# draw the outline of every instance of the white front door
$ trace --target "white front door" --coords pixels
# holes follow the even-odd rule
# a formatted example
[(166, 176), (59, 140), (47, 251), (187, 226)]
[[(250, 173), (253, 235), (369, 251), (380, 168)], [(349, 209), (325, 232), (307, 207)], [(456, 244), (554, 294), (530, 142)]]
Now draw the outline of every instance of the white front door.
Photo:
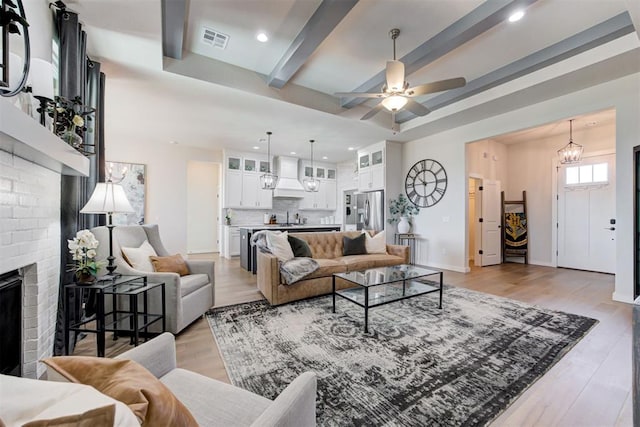
[(558, 169), (558, 242), (557, 265), (561, 267), (609, 273), (615, 273), (616, 250), (615, 237), (615, 154), (585, 158), (580, 164), (563, 166)]
[(482, 192), (481, 202), (482, 210), (482, 222), (479, 224), (481, 229), (481, 265), (484, 266), (500, 264), (501, 260), (502, 236), (501, 229), (501, 203), (500, 192), (501, 190), (500, 181), (483, 179), (482, 184)]

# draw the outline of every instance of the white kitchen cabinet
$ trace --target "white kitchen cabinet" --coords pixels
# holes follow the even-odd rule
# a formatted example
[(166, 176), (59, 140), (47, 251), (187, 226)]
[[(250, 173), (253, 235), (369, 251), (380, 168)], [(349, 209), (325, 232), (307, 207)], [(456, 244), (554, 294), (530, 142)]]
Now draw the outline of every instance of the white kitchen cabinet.
[(249, 174), (245, 173), (242, 180), (242, 207), (246, 209), (272, 209), (272, 190), (265, 190), (260, 187), (260, 174), (258, 173)]
[(253, 153), (244, 153), (225, 151), (224, 191), (223, 204), (223, 208), (258, 209), (272, 209), (273, 204), (272, 199), (272, 191), (260, 189), (260, 176), (269, 169), (269, 162), (266, 156)]
[(314, 163), (313, 169), (309, 162), (304, 161), (301, 165), (299, 176), (301, 182), (305, 179), (313, 176), (319, 180), (320, 184), (318, 192), (306, 192), (303, 199), (301, 199), (298, 208), (301, 210), (335, 210), (337, 207), (337, 197), (336, 168), (335, 164), (325, 163)]
[(358, 191), (371, 191), (385, 189), (385, 149), (384, 144), (379, 143), (362, 150), (358, 150)]
[(223, 254), (225, 258), (229, 258), (240, 255), (240, 231), (238, 227), (232, 226), (224, 226), (224, 244), (223, 246), (224, 250)]
[(243, 177), (242, 172), (239, 171), (227, 170), (225, 174), (224, 208), (242, 208), (242, 194), (241, 190), (243, 185)]

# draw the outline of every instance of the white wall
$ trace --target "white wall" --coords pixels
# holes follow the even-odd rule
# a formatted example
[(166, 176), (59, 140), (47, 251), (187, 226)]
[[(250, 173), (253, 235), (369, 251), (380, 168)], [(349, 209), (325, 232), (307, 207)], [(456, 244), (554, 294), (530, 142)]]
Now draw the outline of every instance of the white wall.
[(611, 108), (616, 108), (616, 135), (617, 189), (616, 193), (617, 217), (617, 269), (614, 299), (631, 302), (633, 298), (633, 231), (632, 147), (640, 143), (640, 74), (635, 74), (546, 101), (413, 141), (404, 145), (403, 168), (405, 174), (415, 159), (432, 158), (441, 162), (446, 169), (449, 179), (447, 192), (441, 202), (431, 208), (423, 209), (415, 220), (415, 231), (425, 237), (422, 243), (426, 250), (418, 251), (417, 263), (461, 271), (466, 269), (467, 240), (466, 229), (466, 216), (468, 200), (465, 160), (465, 144), (522, 129), (537, 126), (570, 117)]
[(508, 175), (507, 168), (509, 161), (507, 147), (503, 144), (490, 140), (477, 141), (467, 145), (467, 165), (468, 174), (472, 174), (477, 177), (480, 176), (485, 179), (496, 180), (501, 181), (503, 190)]
[(107, 161), (138, 163), (147, 164), (146, 222), (159, 224), (161, 236), (164, 244), (169, 252), (187, 254), (187, 168), (189, 161), (197, 160), (221, 163), (221, 152), (198, 149), (179, 145), (172, 145), (164, 141), (146, 141), (140, 138), (131, 139), (124, 126), (112, 123), (107, 120), (107, 127), (108, 131), (105, 145)]
[[(552, 214), (554, 206), (554, 191), (553, 184), (555, 171), (552, 166), (557, 163), (557, 150), (568, 144), (569, 134), (567, 122), (567, 134), (554, 136), (540, 140), (508, 145), (508, 178), (503, 188), (508, 200), (520, 200), (524, 189), (527, 193), (527, 209), (529, 236), (529, 263), (540, 265), (555, 265), (555, 260), (553, 244), (553, 235), (556, 229), (553, 221)], [(604, 126), (576, 129), (574, 126), (573, 141), (584, 146), (584, 157), (590, 153), (615, 150), (615, 123)]]
[[(23, 4), (27, 20), (29, 24), (29, 29), (31, 56), (33, 58), (39, 58), (51, 62), (52, 44), (53, 28), (52, 13), (48, 6), (49, 1), (45, 0), (23, 0)], [(13, 35), (10, 37), (11, 43), (11, 51), (23, 57), (23, 40), (21, 36)]]
[(187, 161), (187, 253), (201, 253), (218, 252), (218, 193), (218, 183), (220, 164), (209, 162)]

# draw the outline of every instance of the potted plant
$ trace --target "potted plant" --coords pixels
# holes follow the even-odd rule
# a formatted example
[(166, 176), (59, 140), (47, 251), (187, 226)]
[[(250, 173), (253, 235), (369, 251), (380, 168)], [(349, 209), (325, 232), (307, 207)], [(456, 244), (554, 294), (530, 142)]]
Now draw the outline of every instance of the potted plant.
[(231, 225), (232, 213), (233, 215), (232, 209), (228, 208), (230, 209), (227, 209), (225, 217), (225, 224), (227, 225)]
[(419, 212), (419, 208), (412, 203), (401, 193), (400, 193), (397, 199), (392, 199), (389, 206), (390, 216), (388, 220), (390, 224), (398, 223), (398, 233), (404, 234), (410, 232), (411, 226), (410, 217), (417, 215)]
[(75, 238), (68, 241), (68, 247), (73, 261), (68, 271), (73, 271), (76, 279), (76, 283), (81, 284), (92, 284), (96, 279), (99, 269), (107, 264), (103, 261), (98, 261), (95, 259), (97, 254), (96, 250), (100, 244), (95, 237), (90, 231), (85, 229), (78, 231)]

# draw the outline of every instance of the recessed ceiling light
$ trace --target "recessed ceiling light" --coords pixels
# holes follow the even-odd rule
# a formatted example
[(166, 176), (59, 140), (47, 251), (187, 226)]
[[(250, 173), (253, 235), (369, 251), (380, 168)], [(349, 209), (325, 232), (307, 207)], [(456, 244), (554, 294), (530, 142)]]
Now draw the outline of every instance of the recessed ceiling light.
[(329, 158), (327, 156), (323, 156), (322, 158), (323, 160), (327, 160)]
[(261, 148), (258, 146), (253, 146), (253, 149), (256, 150), (257, 150)]
[(524, 11), (522, 10), (517, 10), (509, 16), (508, 20), (510, 21), (508, 22), (516, 22), (523, 18), (524, 14)]
[(586, 125), (588, 127), (592, 127), (597, 125), (599, 123), (596, 121), (589, 121), (591, 122), (587, 122)]
[(352, 147), (348, 147), (349, 152), (350, 151), (352, 151), (356, 148)]
[(174, 140), (172, 140), (168, 142), (170, 143), (168, 144), (177, 145), (178, 143), (178, 142)]
[(297, 153), (293, 151), (291, 151), (290, 154), (292, 155), (296, 155)]
[(268, 36), (263, 32), (259, 32), (256, 37), (258, 41), (263, 42), (263, 43), (268, 41)]

